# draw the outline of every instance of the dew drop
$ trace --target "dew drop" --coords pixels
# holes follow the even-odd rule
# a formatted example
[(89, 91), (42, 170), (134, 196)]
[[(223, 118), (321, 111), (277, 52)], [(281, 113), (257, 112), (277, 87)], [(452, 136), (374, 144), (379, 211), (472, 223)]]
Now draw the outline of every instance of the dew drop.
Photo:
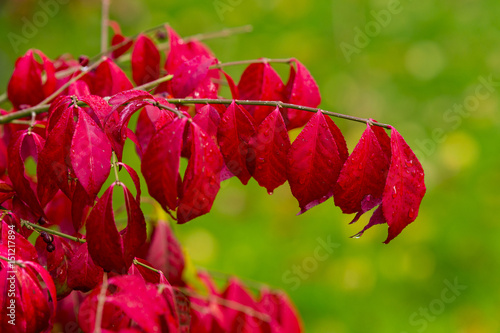
[(358, 239), (362, 236), (361, 235), (360, 233), (357, 234), (352, 236), (351, 238)]
[(392, 197), (395, 198), (396, 198), (397, 194), (397, 191), (396, 186), (393, 186), (393, 190)]
[(411, 207), (408, 214), (409, 218), (413, 218), (415, 215), (414, 209), (412, 208)]
[(268, 191), (269, 196), (270, 195), (273, 195), (273, 191)]
[(358, 169), (361, 170), (363, 169), (363, 164), (361, 163), (358, 164)]
[(408, 160), (410, 161), (406, 161), (406, 163), (407, 167), (411, 167), (413, 164), (413, 160)]

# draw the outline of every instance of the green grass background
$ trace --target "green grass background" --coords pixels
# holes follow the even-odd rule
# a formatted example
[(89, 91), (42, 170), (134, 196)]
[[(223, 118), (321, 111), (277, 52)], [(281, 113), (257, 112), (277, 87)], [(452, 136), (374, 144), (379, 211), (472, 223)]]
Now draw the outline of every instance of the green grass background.
[[(331, 200), (298, 217), (298, 206), (286, 184), (269, 196), (253, 179), (247, 187), (233, 179), (225, 182), (210, 214), (174, 229), (196, 265), (267, 283), (288, 292), (301, 313), (307, 332), (343, 333), (352, 332), (444, 332), (478, 333), (499, 332), (500, 294), (499, 282), (500, 234), (498, 212), (500, 205), (500, 143), (499, 86), (455, 127), (443, 117), (454, 104), (463, 104), (468, 96), (473, 96), (480, 77), (500, 77), (500, 2), (491, 0), (400, 1), (401, 13), (391, 15), (391, 22), (371, 38), (369, 44), (347, 62), (340, 48), (342, 42), (353, 44), (357, 27), (364, 30), (367, 23), (374, 20), (371, 12), (386, 9), (390, 2), (385, 0), (360, 1), (236, 0), (207, 1), (173, 0), (112, 0), (111, 18), (119, 22), (127, 36), (167, 21), (183, 36), (247, 24), (254, 26), (252, 33), (208, 41), (208, 45), (222, 62), (263, 57), (275, 58), (296, 57), (309, 68), (321, 88), (323, 109), (371, 118), (394, 125), (413, 149), (422, 151), (420, 144), (431, 139), (434, 131), (442, 131), (444, 137), (421, 156), (426, 175), (427, 192), (417, 220), (389, 245), (382, 244), (387, 232), (386, 226), (374, 227), (359, 239), (349, 239), (367, 223), (367, 217), (353, 225), (347, 225), (352, 216), (344, 216)], [(51, 58), (63, 53), (94, 55), (99, 52), (100, 13), (98, 1), (73, 1), (59, 5), (57, 13), (16, 51), (8, 38), (8, 32), (22, 36), (23, 17), (30, 22), (46, 1), (0, 1), (0, 91), (4, 92), (16, 58), (30, 48), (39, 48)], [(282, 277), (285, 272), (314, 256), (318, 240), (329, 238), (339, 246), (322, 262), (295, 289)], [(338, 120), (351, 152), (364, 129), (362, 124)], [(468, 287), (455, 300), (439, 308), (445, 281), (455, 281)], [(125, 161), (138, 166), (138, 161), (129, 145)], [(430, 308), (431, 317), (417, 324), (410, 319), (424, 319), (418, 312)], [(245, 67), (227, 69), (237, 79)], [(219, 16), (216, 4), (227, 4), (228, 10)], [(281, 74), (287, 75), (285, 65), (275, 65)]]

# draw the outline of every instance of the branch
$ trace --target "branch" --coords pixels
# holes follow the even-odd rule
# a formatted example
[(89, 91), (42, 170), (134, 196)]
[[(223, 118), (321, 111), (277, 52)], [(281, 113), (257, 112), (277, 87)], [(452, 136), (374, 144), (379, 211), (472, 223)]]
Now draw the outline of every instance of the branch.
[(290, 64), (293, 60), (293, 58), (274, 59), (266, 58), (259, 58), (261, 59), (256, 59), (244, 60), (221, 63), (220, 63), (210, 66), (210, 69), (216, 69), (228, 66), (240, 65), (244, 64), (265, 63), (281, 63)]
[(85, 243), (86, 241), (85, 239), (74, 237), (56, 230), (51, 229), (43, 227), (25, 220), (21, 219), (21, 226), (32, 230), (43, 231), (47, 233), (61, 237), (77, 242), (81, 243)]
[[(14, 120), (26, 117), (31, 116), (34, 111), (37, 114), (43, 113), (48, 111), (50, 107), (49, 105), (40, 105), (29, 108), (0, 116), (0, 124), (10, 123)], [(150, 89), (155, 86), (172, 79), (173, 77), (172, 75), (168, 75), (158, 79), (132, 89), (137, 90), (146, 90)], [(79, 102), (78, 105), (85, 106), (84, 102)], [(108, 101), (111, 96), (110, 96), (103, 98)]]
[(382, 127), (388, 129), (392, 129), (391, 125), (382, 123), (374, 122), (370, 119), (357, 117), (320, 109), (287, 103), (284, 103), (280, 101), (270, 101), (248, 100), (215, 99), (166, 99), (169, 103), (182, 105), (203, 104), (222, 104), (226, 105), (230, 104), (234, 101), (236, 104), (243, 105), (255, 105), (272, 106), (282, 108), (287, 108), (311, 112), (321, 112), (326, 115), (349, 120)]
[(108, 39), (109, 21), (109, 12), (110, 4), (111, 0), (102, 0), (102, 4), (101, 23), (101, 53), (105, 53), (107, 50)]

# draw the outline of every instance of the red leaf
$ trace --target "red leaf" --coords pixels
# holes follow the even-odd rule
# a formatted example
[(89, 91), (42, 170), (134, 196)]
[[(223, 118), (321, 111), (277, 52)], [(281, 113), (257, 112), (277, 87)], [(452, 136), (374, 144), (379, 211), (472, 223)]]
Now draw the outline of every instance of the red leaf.
[(9, 184), (2, 180), (0, 180), (0, 204), (1, 204), (5, 201), (13, 197), (15, 194), (14, 188)]
[(110, 105), (102, 97), (93, 95), (88, 95), (80, 98), (79, 99), (87, 104), (98, 118), (101, 128), (103, 128), (105, 121), (112, 109)]
[(206, 77), (209, 71), (209, 67), (213, 62), (213, 58), (198, 56), (184, 62), (172, 73), (174, 76), (172, 80), (167, 82), (167, 86), (169, 87), (169, 91), (171, 95), (177, 98), (185, 98), (195, 90)]
[(261, 290), (261, 299), (258, 306), (266, 313), (270, 315), (274, 322), (278, 323), (279, 331), (282, 332), (298, 333), (302, 332), (302, 324), (296, 309), (294, 307), (285, 293), (281, 292), (272, 292), (268, 290)]
[(224, 71), (221, 68), (220, 72), (221, 71), (225, 77), (231, 92), (232, 98), (233, 99), (240, 99), (239, 94), (238, 88), (235, 83), (232, 77)]
[[(331, 118), (325, 115), (325, 119), (328, 125), (330, 131), (333, 137), (338, 149), (340, 159), (342, 164), (346, 161), (349, 155), (347, 145), (344, 137), (341, 131), (340, 130)], [(386, 136), (388, 139), (387, 135)]]
[(220, 188), (220, 174), (223, 164), (221, 155), (217, 146), (213, 140), (205, 134), (197, 124), (191, 122), (190, 127), (192, 131), (191, 156), (189, 160), (183, 181), (183, 189), (177, 213), (178, 223), (184, 223), (194, 218), (209, 212)]
[[(37, 50), (28, 50), (25, 55), (17, 59), (14, 71), (9, 82), (7, 90), (7, 94), (15, 109), (21, 109), (36, 105), (53, 92), (56, 88), (55, 70), (51, 61), (41, 52)], [(42, 64), (38, 63), (34, 57), (35, 52), (42, 60)]]
[(180, 155), (187, 118), (176, 118), (156, 133), (151, 140), (142, 158), (141, 170), (143, 174), (148, 187), (149, 194), (158, 201), (165, 210), (174, 210), (177, 206)]
[[(335, 204), (342, 209), (343, 213), (348, 214), (365, 212), (361, 205), (363, 200), (368, 196), (372, 197), (372, 201), (380, 203), (384, 189), (385, 181), (389, 167), (389, 161), (381, 148), (377, 138), (371, 126), (367, 125), (367, 127), (354, 150), (345, 163), (341, 171), (335, 190), (334, 196)], [(370, 210), (372, 207), (366, 207)]]
[(160, 75), (160, 54), (154, 42), (142, 33), (136, 40), (132, 53), (131, 60), (133, 81), (138, 85), (141, 85), (149, 82), (158, 79)]
[(105, 192), (97, 202), (87, 220), (87, 239), (89, 252), (93, 261), (100, 266), (106, 271), (114, 271), (122, 274), (126, 272), (132, 263), (133, 259), (140, 247), (146, 240), (146, 229), (144, 217), (139, 206), (128, 189), (122, 184), (124, 194), (128, 220), (127, 227), (119, 233), (115, 223), (112, 202), (114, 183)]
[(79, 246), (70, 260), (68, 268), (68, 286), (73, 289), (85, 292), (93, 289), (102, 281), (103, 275), (103, 269), (95, 264), (89, 254), (88, 249), (88, 243), (84, 243)]
[[(275, 101), (279, 101), (283, 100), (283, 83), (277, 72), (273, 69), (269, 63), (255, 63), (248, 66), (243, 73), (238, 84), (238, 90), (241, 99), (250, 100)], [(254, 117), (256, 124), (260, 124), (268, 114), (273, 111), (273, 107), (269, 106), (259, 106), (249, 105), (247, 108), (248, 112)]]
[[(16, 251), (15, 252), (15, 256), (16, 260), (22, 259), (23, 260), (33, 261), (38, 262), (38, 255), (36, 250), (34, 246), (25, 238), (14, 230), (14, 226), (8, 224), (4, 221), (1, 221), (1, 226), (0, 251), (0, 255), (8, 258), (12, 256), (12, 250)], [(10, 236), (10, 243), (9, 240), (9, 235)], [(12, 242), (14, 238), (15, 242)], [(13, 243), (14, 249), (12, 246)]]
[(133, 42), (133, 40), (127, 37), (125, 37), (121, 34), (121, 30), (119, 25), (118, 23), (114, 21), (110, 21), (109, 24), (112, 29), (113, 29), (114, 33), (114, 34), (111, 41), (111, 45), (114, 46), (120, 44), (128, 39), (129, 41), (112, 52), (111, 56), (114, 60), (115, 59), (119, 57), (123, 54), (128, 51), (128, 49), (132, 46)]
[(333, 189), (338, 177), (342, 165), (337, 146), (324, 115), (320, 111), (313, 116), (293, 143), (290, 149), (288, 156), (289, 163), (288, 178), (292, 193), (299, 202), (301, 214), (318, 204), (323, 202), (333, 195)]
[(231, 173), (238, 177), (242, 183), (246, 185), (251, 177), (252, 168), (252, 164), (255, 160), (250, 148), (250, 142), (255, 132), (255, 128), (252, 117), (248, 113), (242, 106), (238, 105), (233, 101), (224, 114), (219, 127), (218, 140), (223, 157), (226, 164)]
[(78, 112), (78, 119), (72, 141), (70, 155), (72, 167), (79, 181), (86, 191), (90, 198), (94, 198), (99, 192), (110, 172), (111, 146), (105, 134), (97, 125), (87, 113), (79, 109)]
[(217, 133), (218, 129), (221, 119), (217, 109), (210, 105), (206, 105), (198, 110), (197, 114), (193, 117), (193, 121), (200, 126), (200, 127), (209, 137), (213, 138), (214, 142), (217, 142)]
[(415, 220), (418, 214), (420, 204), (425, 193), (426, 189), (424, 182), (424, 172), (422, 167), (416, 156), (396, 129), (392, 128), (391, 133), (391, 149), (392, 157), (384, 191), (382, 204), (384, 216), (389, 226), (389, 233), (387, 238), (384, 243), (388, 243), (395, 237), (409, 224)]
[(8, 174), (14, 188), (19, 198), (32, 210), (35, 215), (43, 215), (43, 210), (38, 200), (32, 187), (32, 183), (26, 178), (25, 173), (24, 159), (22, 155), (22, 150), (29, 149), (29, 145), (36, 147), (37, 152), (42, 149), (44, 139), (34, 132), (30, 134), (28, 131), (18, 131), (12, 136), (8, 149)]
[(175, 236), (169, 224), (163, 220), (159, 220), (156, 225), (151, 236), (151, 243), (146, 258), (152, 265), (152, 266), (161, 270), (172, 285), (184, 285), (182, 278), (182, 274), (185, 264), (184, 258), (181, 246)]
[(91, 72), (83, 77), (89, 86), (91, 93), (102, 97), (110, 96), (122, 91), (132, 89), (133, 87), (130, 81), (122, 70), (110, 59), (105, 59), (95, 70), (95, 72)]
[[(289, 79), (285, 88), (284, 89), (285, 101), (289, 103), (316, 108), (321, 103), (321, 98), (318, 86), (308, 70), (297, 60), (297, 59), (293, 59), (293, 61), (290, 65), (290, 72)], [(312, 116), (311, 112), (297, 110), (295, 109), (286, 109), (282, 111), (287, 115), (287, 128), (290, 129), (301, 127), (305, 125)], [(293, 63), (295, 63), (297, 70), (293, 67)]]
[(253, 176), (261, 186), (266, 188), (269, 193), (272, 193), (275, 188), (283, 184), (287, 179), (288, 160), (287, 156), (291, 145), (287, 130), (284, 121), (278, 108), (271, 112), (258, 127), (252, 141), (252, 145), (256, 158), (255, 170)]
[(73, 118), (73, 109), (71, 106), (63, 113), (48, 134), (44, 147), (39, 155), (37, 167), (37, 175), (38, 179), (37, 192), (40, 202), (43, 207), (53, 198), (59, 188), (68, 198), (72, 198), (74, 190), (74, 183), (69, 176), (74, 173), (71, 166), (70, 155), (71, 143), (75, 126)]

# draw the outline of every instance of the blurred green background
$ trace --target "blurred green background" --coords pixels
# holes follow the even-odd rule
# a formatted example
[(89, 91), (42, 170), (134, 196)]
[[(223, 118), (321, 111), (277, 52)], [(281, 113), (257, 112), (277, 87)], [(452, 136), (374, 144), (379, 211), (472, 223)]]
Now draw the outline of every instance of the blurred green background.
[[(417, 220), (389, 245), (382, 244), (387, 232), (387, 226), (375, 226), (359, 239), (350, 239), (368, 222), (368, 216), (353, 225), (347, 225), (352, 216), (343, 216), (331, 200), (297, 217), (298, 205), (286, 184), (270, 196), (252, 180), (246, 187), (234, 179), (225, 182), (210, 214), (175, 229), (195, 264), (215, 270), (266, 283), (285, 290), (298, 307), (308, 332), (342, 333), (353, 332), (448, 332), (474, 333), (500, 332), (500, 289), (499, 285), (500, 225), (497, 210), (500, 206), (500, 119), (499, 115), (500, 65), (500, 2), (492, 0), (400, 1), (373, 0), (369, 1), (230, 0), (210, 1), (170, 0), (112, 0), (111, 18), (120, 23), (124, 34), (131, 35), (167, 21), (183, 36), (247, 24), (254, 25), (252, 33), (206, 42), (222, 62), (246, 59), (296, 57), (307, 66), (319, 84), (323, 96), (322, 108), (362, 117), (370, 117), (395, 126), (421, 158), (426, 174), (427, 191)], [(100, 1), (17, 0), (0, 2), (0, 91), (4, 92), (16, 58), (30, 48), (39, 48), (51, 58), (63, 53), (95, 55), (99, 52), (100, 18)], [(23, 28), (49, 2), (57, 4), (57, 12), (29, 38), (15, 47), (9, 39), (8, 32), (23, 37)], [(351, 152), (364, 128), (362, 124), (338, 120)], [(327, 258), (317, 256), (321, 241), (336, 243)], [(237, 79), (245, 67), (234, 67), (227, 70)], [(448, 283), (467, 287), (453, 293)], [(357, 48), (347, 59), (342, 48)], [(292, 272), (294, 265), (303, 268), (302, 277)], [(279, 72), (286, 75), (286, 66), (275, 65)], [(461, 113), (453, 111), (455, 106), (466, 105)], [(482, 82), (490, 77), (493, 83), (486, 88)], [(131, 163), (138, 163), (129, 146)]]

